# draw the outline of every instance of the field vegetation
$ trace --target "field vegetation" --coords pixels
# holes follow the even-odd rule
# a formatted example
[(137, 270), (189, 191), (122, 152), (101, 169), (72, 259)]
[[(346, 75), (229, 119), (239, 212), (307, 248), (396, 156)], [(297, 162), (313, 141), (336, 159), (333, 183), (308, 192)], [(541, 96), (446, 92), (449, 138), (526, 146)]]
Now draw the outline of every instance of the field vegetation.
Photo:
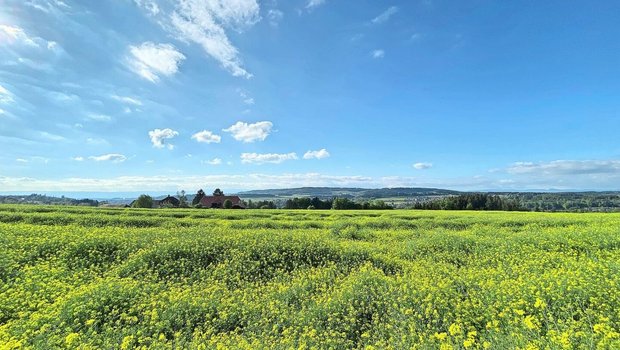
[(326, 349), (620, 349), (620, 214), (566, 214), (503, 212), (276, 210), (221, 210), (167, 209), (157, 210), (11, 205), (0, 206), (0, 349)]

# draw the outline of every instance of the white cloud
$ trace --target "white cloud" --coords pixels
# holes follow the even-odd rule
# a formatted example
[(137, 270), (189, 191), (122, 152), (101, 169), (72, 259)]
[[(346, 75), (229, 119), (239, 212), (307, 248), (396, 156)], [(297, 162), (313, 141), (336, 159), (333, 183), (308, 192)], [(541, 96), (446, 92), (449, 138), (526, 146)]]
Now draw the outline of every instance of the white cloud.
[(362, 176), (337, 176), (314, 173), (282, 174), (278, 175), (259, 174), (227, 174), (200, 176), (169, 176), (165, 175), (149, 176), (126, 176), (110, 178), (65, 178), (61, 180), (53, 180), (23, 177), (6, 177), (0, 176), (0, 191), (21, 191), (30, 193), (34, 191), (86, 191), (109, 192), (138, 191), (160, 191), (169, 190), (174, 191), (184, 189), (192, 192), (200, 188), (211, 187), (223, 187), (241, 189), (262, 189), (271, 188), (332, 186), (337, 187), (359, 187), (380, 186), (380, 180)]
[(105, 155), (95, 156), (90, 156), (89, 159), (99, 162), (102, 161), (109, 161), (115, 163), (121, 163), (127, 160), (127, 157), (121, 154), (103, 154)]
[(383, 58), (385, 55), (385, 51), (381, 49), (376, 49), (378, 50), (373, 50), (371, 53), (372, 57), (376, 59)]
[(157, 44), (150, 42), (145, 42), (138, 46), (130, 46), (131, 57), (128, 58), (128, 64), (129, 68), (142, 77), (154, 83), (159, 81), (161, 76), (171, 76), (177, 73), (180, 64), (186, 57), (181, 53), (171, 44)]
[(25, 2), (25, 5), (29, 6), (36, 9), (49, 14), (53, 14), (57, 15), (61, 10), (61, 8), (66, 10), (72, 8), (63, 1), (59, 0), (31, 0)]
[(51, 141), (65, 141), (66, 139), (65, 137), (47, 132), (43, 131), (44, 132), (39, 132), (39, 134), (43, 139)]
[(284, 16), (284, 14), (282, 11), (275, 9), (270, 9), (267, 13), (267, 17), (269, 21), (269, 24), (274, 27), (277, 27)]
[(211, 160), (203, 162), (209, 165), (213, 165), (214, 166), (223, 164), (222, 163), (222, 159), (218, 158), (214, 158)]
[(11, 45), (12, 44), (22, 44), (34, 47), (39, 47), (39, 44), (35, 42), (33, 38), (29, 37), (21, 27), (8, 25), (0, 24), (0, 45), (5, 44)]
[[(166, 139), (171, 139), (179, 135), (179, 133), (169, 128), (164, 129), (157, 129), (149, 131), (149, 136), (152, 143), (155, 148), (162, 148), (166, 147), (165, 142)], [(168, 149), (173, 149), (175, 145), (167, 144)]]
[(112, 95), (110, 97), (115, 100), (123, 103), (126, 104), (137, 106), (141, 106), (144, 104), (139, 99), (131, 97), (126, 96)]
[(102, 138), (87, 138), (86, 141), (87, 144), (92, 145), (105, 145), (109, 144), (108, 141)]
[(304, 154), (303, 159), (322, 159), (330, 157), (330, 153), (325, 149), (320, 149), (322, 150), (314, 151), (308, 151)]
[(5, 45), (20, 46), (25, 49), (34, 49), (43, 50), (43, 52), (49, 52), (58, 54), (63, 52), (63, 50), (57, 42), (46, 40), (40, 37), (32, 36), (28, 35), (22, 27), (3, 24), (0, 24), (0, 46)]
[(112, 120), (112, 119), (110, 116), (102, 114), (90, 114), (85, 117), (89, 120), (101, 122), (108, 122)]
[(211, 131), (205, 130), (193, 134), (191, 138), (196, 140), (197, 142), (204, 143), (220, 143), (221, 141), (221, 136), (214, 134)]
[(386, 10), (382, 13), (373, 19), (371, 22), (375, 24), (380, 24), (385, 22), (389, 20), (391, 16), (398, 12), (399, 8), (395, 6), (391, 6)]
[(263, 121), (251, 124), (239, 121), (227, 129), (223, 129), (223, 131), (231, 133), (234, 138), (239, 141), (246, 143), (250, 143), (258, 140), (263, 141), (268, 137), (272, 130), (273, 124), (269, 121)]
[(540, 176), (565, 176), (586, 175), (609, 174), (620, 174), (620, 160), (556, 160), (554, 161), (533, 163), (535, 162), (516, 162), (506, 169), (508, 173), (521, 175), (522, 174)]
[(154, 16), (158, 15), (160, 13), (160, 9), (156, 2), (152, 0), (134, 0), (135, 3), (139, 6), (145, 9), (146, 9), (149, 14), (149, 15)]
[(267, 154), (249, 153), (242, 153), (240, 158), (242, 163), (247, 164), (262, 164), (267, 163), (278, 164), (283, 162), (287, 160), (294, 160), (298, 159), (296, 153), (278, 154), (271, 153)]
[(1, 85), (0, 86), (0, 103), (5, 104), (11, 103), (14, 102), (13, 94)]
[(433, 167), (433, 165), (432, 163), (424, 162), (420, 162), (413, 164), (413, 167), (418, 170), (422, 170), (429, 169)]
[(80, 156), (78, 156), (70, 158), (75, 161), (81, 162), (85, 160), (84, 157)]
[(253, 105), (255, 102), (254, 98), (250, 97), (248, 93), (240, 89), (237, 89), (237, 91), (245, 104), (249, 105)]
[(249, 78), (253, 75), (244, 68), (237, 49), (230, 41), (226, 32), (227, 28), (239, 33), (252, 26), (260, 20), (260, 8), (256, 0), (176, 0), (176, 8), (166, 20), (169, 24), (164, 26), (176, 36), (181, 41), (196, 43), (202, 47), (206, 54), (218, 61), (223, 67), (235, 76)]
[(16, 161), (16, 162), (21, 163), (27, 163), (30, 162), (26, 159), (21, 158), (17, 158)]
[(324, 4), (327, 1), (323, 0), (310, 0), (307, 2), (306, 9), (311, 10), (319, 6)]

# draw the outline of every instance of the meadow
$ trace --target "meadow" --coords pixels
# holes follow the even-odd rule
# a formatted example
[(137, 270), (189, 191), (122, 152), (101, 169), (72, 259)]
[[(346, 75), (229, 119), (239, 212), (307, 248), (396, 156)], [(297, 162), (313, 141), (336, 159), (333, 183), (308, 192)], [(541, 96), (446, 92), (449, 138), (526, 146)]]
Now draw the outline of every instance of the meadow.
[(561, 214), (541, 213), (404, 211), (218, 210), (178, 209), (147, 210), (41, 206), (0, 206), (0, 349), (462, 349), (620, 349), (620, 214)]

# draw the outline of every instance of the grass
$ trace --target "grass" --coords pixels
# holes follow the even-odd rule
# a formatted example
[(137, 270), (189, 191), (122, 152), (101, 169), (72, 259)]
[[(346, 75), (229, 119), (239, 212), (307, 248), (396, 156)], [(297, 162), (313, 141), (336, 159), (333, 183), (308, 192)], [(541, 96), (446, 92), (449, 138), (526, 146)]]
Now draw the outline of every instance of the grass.
[(300, 211), (152, 210), (33, 206), (0, 206), (0, 349), (186, 349), (248, 348), (253, 349), (328, 348), (341, 349), (500, 349), (620, 349), (620, 214), (575, 214), (404, 211)]

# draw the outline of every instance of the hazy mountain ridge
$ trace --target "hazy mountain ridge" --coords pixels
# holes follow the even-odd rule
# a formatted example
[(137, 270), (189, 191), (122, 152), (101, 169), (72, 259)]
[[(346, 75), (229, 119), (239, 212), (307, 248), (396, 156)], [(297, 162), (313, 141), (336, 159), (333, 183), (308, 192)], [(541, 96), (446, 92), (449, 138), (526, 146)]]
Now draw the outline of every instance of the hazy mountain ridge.
[(330, 198), (335, 197), (358, 198), (368, 198), (407, 197), (430, 196), (435, 196), (458, 195), (466, 192), (433, 188), (410, 188), (406, 187), (373, 189), (363, 188), (331, 187), (301, 187), (299, 188), (275, 189), (255, 190), (238, 192), (237, 195), (243, 198), (262, 197), (309, 197)]

